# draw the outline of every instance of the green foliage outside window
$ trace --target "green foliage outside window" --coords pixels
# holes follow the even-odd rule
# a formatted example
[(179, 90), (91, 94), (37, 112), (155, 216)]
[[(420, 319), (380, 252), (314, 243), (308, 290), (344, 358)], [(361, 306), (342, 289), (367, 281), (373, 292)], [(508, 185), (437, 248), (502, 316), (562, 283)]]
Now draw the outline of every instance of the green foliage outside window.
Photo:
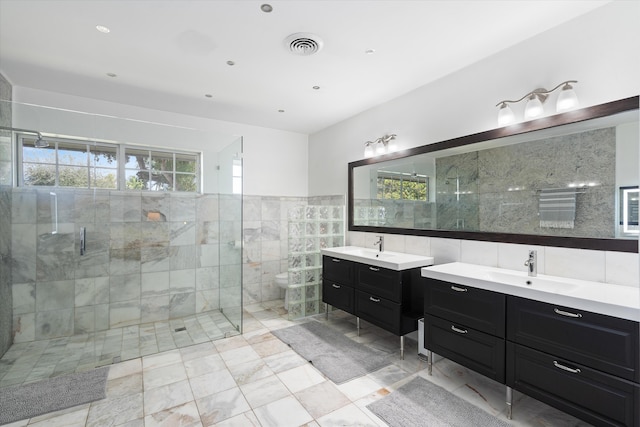
[(379, 175), (377, 181), (377, 199), (403, 200), (428, 201), (428, 181), (426, 177), (407, 177), (401, 176)]
[[(154, 151), (120, 146), (113, 144), (97, 144), (68, 140), (50, 140), (47, 148), (36, 148), (34, 144), (35, 140), (28, 136), (21, 139), (22, 157), (22, 183), (26, 186), (56, 186), (61, 187), (117, 189), (119, 172), (124, 169), (125, 179), (124, 186), (126, 190), (177, 191), (186, 192), (198, 192), (198, 166), (199, 160), (197, 154)], [(126, 161), (124, 165), (118, 165), (118, 153), (121, 149), (125, 150)]]

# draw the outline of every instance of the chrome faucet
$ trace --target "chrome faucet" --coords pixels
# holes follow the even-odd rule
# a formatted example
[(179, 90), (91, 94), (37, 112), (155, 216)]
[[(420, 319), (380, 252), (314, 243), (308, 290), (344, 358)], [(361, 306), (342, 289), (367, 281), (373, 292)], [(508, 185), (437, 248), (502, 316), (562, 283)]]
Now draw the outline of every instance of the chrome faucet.
[(524, 265), (528, 267), (528, 275), (534, 278), (537, 274), (537, 251), (535, 250), (530, 250), (529, 253), (529, 258), (525, 261)]
[(379, 252), (383, 252), (384, 250), (384, 237), (382, 236), (376, 236), (380, 239), (374, 243), (374, 247), (376, 245), (378, 245), (379, 249)]

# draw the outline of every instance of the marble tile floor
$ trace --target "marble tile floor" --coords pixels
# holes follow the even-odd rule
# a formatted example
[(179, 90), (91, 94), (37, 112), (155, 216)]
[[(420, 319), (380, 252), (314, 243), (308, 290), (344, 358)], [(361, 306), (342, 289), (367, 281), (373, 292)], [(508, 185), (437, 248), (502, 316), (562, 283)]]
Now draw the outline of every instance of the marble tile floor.
[[(417, 356), (417, 343), (408, 339), (405, 360), (396, 359), (393, 364), (380, 370), (339, 385), (333, 383), (274, 336), (272, 330), (289, 326), (297, 322), (287, 320), (281, 301), (245, 306), (243, 335), (171, 350), (115, 364), (110, 369), (106, 399), (12, 424), (7, 427), (108, 426), (136, 427), (167, 426), (275, 426), (279, 427), (296, 426), (383, 426), (387, 425), (366, 409), (366, 405), (386, 395), (417, 376), (422, 376), (505, 421), (504, 387), (445, 359), (436, 360), (432, 376), (426, 375), (426, 363)], [(507, 422), (514, 426), (584, 427), (589, 425), (514, 391), (514, 419)], [(374, 347), (399, 354), (398, 338), (363, 321), (360, 337), (355, 333), (355, 318), (340, 311), (330, 313), (328, 321), (321, 315), (302, 320), (325, 322), (355, 340)]]
[(171, 350), (190, 346), (239, 334), (235, 328), (223, 314), (217, 310), (183, 318), (125, 327), (103, 331), (47, 340), (13, 344), (0, 360), (0, 387), (32, 382), (64, 374), (88, 370), (98, 366), (111, 364), (115, 361), (124, 361)]

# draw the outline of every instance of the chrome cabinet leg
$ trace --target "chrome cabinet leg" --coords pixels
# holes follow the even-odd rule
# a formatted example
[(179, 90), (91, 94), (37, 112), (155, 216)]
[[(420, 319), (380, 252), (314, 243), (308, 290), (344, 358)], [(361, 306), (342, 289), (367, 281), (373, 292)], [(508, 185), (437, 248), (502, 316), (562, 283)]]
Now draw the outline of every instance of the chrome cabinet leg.
[(357, 336), (360, 336), (360, 318), (358, 317), (356, 317), (356, 324), (357, 332)]
[(404, 360), (404, 350), (405, 338), (404, 336), (400, 336), (400, 356), (401, 360)]
[(507, 411), (506, 416), (507, 414), (507, 419), (511, 420), (512, 418), (512, 401), (513, 397), (512, 388), (507, 386), (506, 389), (506, 399)]
[(429, 376), (433, 375), (432, 374), (433, 358), (433, 353), (431, 350), (427, 350), (427, 371)]

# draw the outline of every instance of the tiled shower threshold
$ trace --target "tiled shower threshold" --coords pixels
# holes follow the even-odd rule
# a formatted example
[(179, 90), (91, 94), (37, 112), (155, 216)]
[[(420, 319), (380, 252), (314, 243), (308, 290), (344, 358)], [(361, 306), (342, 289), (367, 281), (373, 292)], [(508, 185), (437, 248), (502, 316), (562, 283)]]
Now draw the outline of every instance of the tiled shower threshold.
[(183, 347), (237, 335), (238, 331), (220, 311), (213, 311), (183, 318), (131, 326), (47, 340), (13, 344), (0, 360), (0, 387), (23, 384), (69, 373), (89, 370), (93, 368)]

